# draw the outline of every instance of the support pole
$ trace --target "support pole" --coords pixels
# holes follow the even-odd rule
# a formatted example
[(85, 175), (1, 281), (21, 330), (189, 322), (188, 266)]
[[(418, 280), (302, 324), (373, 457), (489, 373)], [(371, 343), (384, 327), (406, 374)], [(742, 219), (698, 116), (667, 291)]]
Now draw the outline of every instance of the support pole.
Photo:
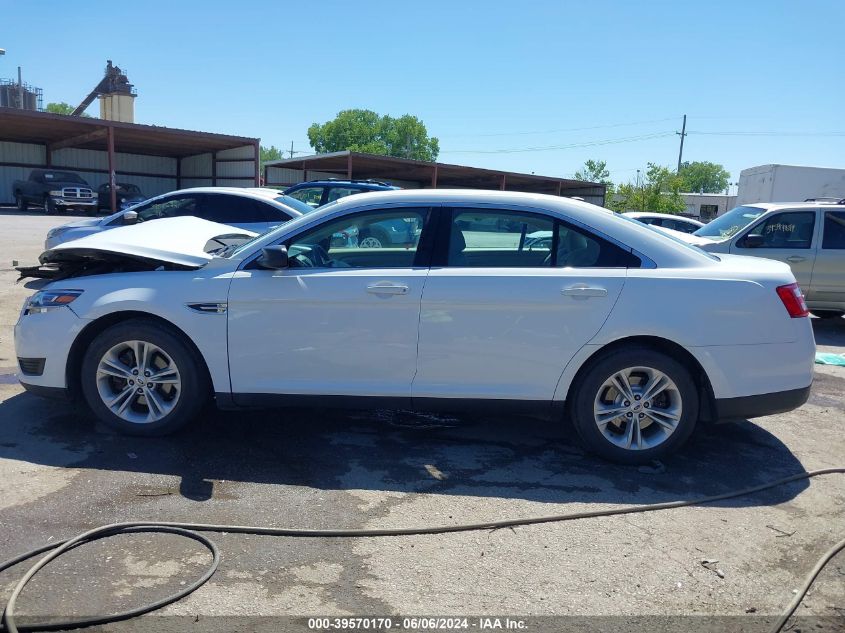
[(254, 183), (255, 187), (261, 187), (260, 160), (260, 148), (259, 141), (254, 141)]
[(217, 153), (212, 151), (211, 158), (211, 174), (212, 186), (217, 186)]
[(684, 143), (684, 139), (686, 135), (687, 135), (685, 131), (687, 115), (683, 115), (682, 131), (679, 133), (675, 133), (680, 135), (680, 145), (678, 162), (677, 169), (677, 173), (680, 174), (682, 163), (682, 159)]
[(506, 190), (507, 181), (507, 177), (506, 174), (502, 174), (499, 189), (503, 191)]
[(436, 164), (435, 163), (434, 167), (431, 180), (431, 187), (435, 189), (437, 188), (438, 184), (438, 165)]
[(115, 162), (114, 133), (114, 128), (110, 124), (107, 128), (107, 149), (108, 159), (109, 179), (110, 201), (110, 208), (112, 213), (116, 212), (117, 208), (116, 199), (116, 185)]
[(352, 180), (352, 154), (350, 151), (347, 157), (347, 178), (348, 180)]

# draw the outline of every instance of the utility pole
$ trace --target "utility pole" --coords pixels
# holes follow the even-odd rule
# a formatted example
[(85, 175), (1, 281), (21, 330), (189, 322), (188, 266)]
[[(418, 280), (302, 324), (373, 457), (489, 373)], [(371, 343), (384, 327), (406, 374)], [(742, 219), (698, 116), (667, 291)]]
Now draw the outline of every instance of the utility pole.
[(676, 134), (680, 135), (680, 145), (678, 163), (677, 169), (677, 173), (680, 174), (682, 163), (683, 148), (684, 144), (684, 139), (687, 134), (685, 131), (687, 115), (685, 114), (683, 115), (682, 132), (676, 132)]
[(294, 141), (291, 141), (290, 158), (293, 158), (294, 156)]

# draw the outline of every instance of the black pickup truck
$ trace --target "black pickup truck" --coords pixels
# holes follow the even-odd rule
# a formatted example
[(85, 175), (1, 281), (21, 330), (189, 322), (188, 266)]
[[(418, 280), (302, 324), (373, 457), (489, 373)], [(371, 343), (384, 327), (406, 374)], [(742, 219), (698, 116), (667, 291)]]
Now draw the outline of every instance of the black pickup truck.
[(97, 210), (97, 195), (88, 183), (75, 173), (65, 171), (46, 169), (33, 169), (28, 180), (16, 180), (13, 184), (13, 190), (18, 210), (25, 211), (30, 204), (43, 207), (45, 212), (49, 214), (71, 210), (94, 214)]

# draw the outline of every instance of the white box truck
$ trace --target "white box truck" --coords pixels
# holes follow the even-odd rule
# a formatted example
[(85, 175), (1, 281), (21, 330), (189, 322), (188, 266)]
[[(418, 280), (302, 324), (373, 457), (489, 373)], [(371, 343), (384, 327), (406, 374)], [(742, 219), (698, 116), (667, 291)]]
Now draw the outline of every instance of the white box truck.
[(736, 206), (760, 202), (791, 202), (820, 197), (845, 198), (845, 169), (810, 167), (772, 164), (741, 170), (738, 186)]

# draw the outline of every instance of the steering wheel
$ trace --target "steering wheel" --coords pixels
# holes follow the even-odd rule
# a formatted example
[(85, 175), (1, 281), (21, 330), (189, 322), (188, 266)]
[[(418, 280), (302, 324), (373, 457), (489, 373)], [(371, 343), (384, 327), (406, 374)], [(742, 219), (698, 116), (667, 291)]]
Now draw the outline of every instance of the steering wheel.
[(351, 266), (345, 262), (337, 260), (333, 260), (324, 248), (319, 244), (308, 244), (309, 250), (295, 255), (293, 259), (299, 263), (300, 267), (309, 268), (347, 268)]

